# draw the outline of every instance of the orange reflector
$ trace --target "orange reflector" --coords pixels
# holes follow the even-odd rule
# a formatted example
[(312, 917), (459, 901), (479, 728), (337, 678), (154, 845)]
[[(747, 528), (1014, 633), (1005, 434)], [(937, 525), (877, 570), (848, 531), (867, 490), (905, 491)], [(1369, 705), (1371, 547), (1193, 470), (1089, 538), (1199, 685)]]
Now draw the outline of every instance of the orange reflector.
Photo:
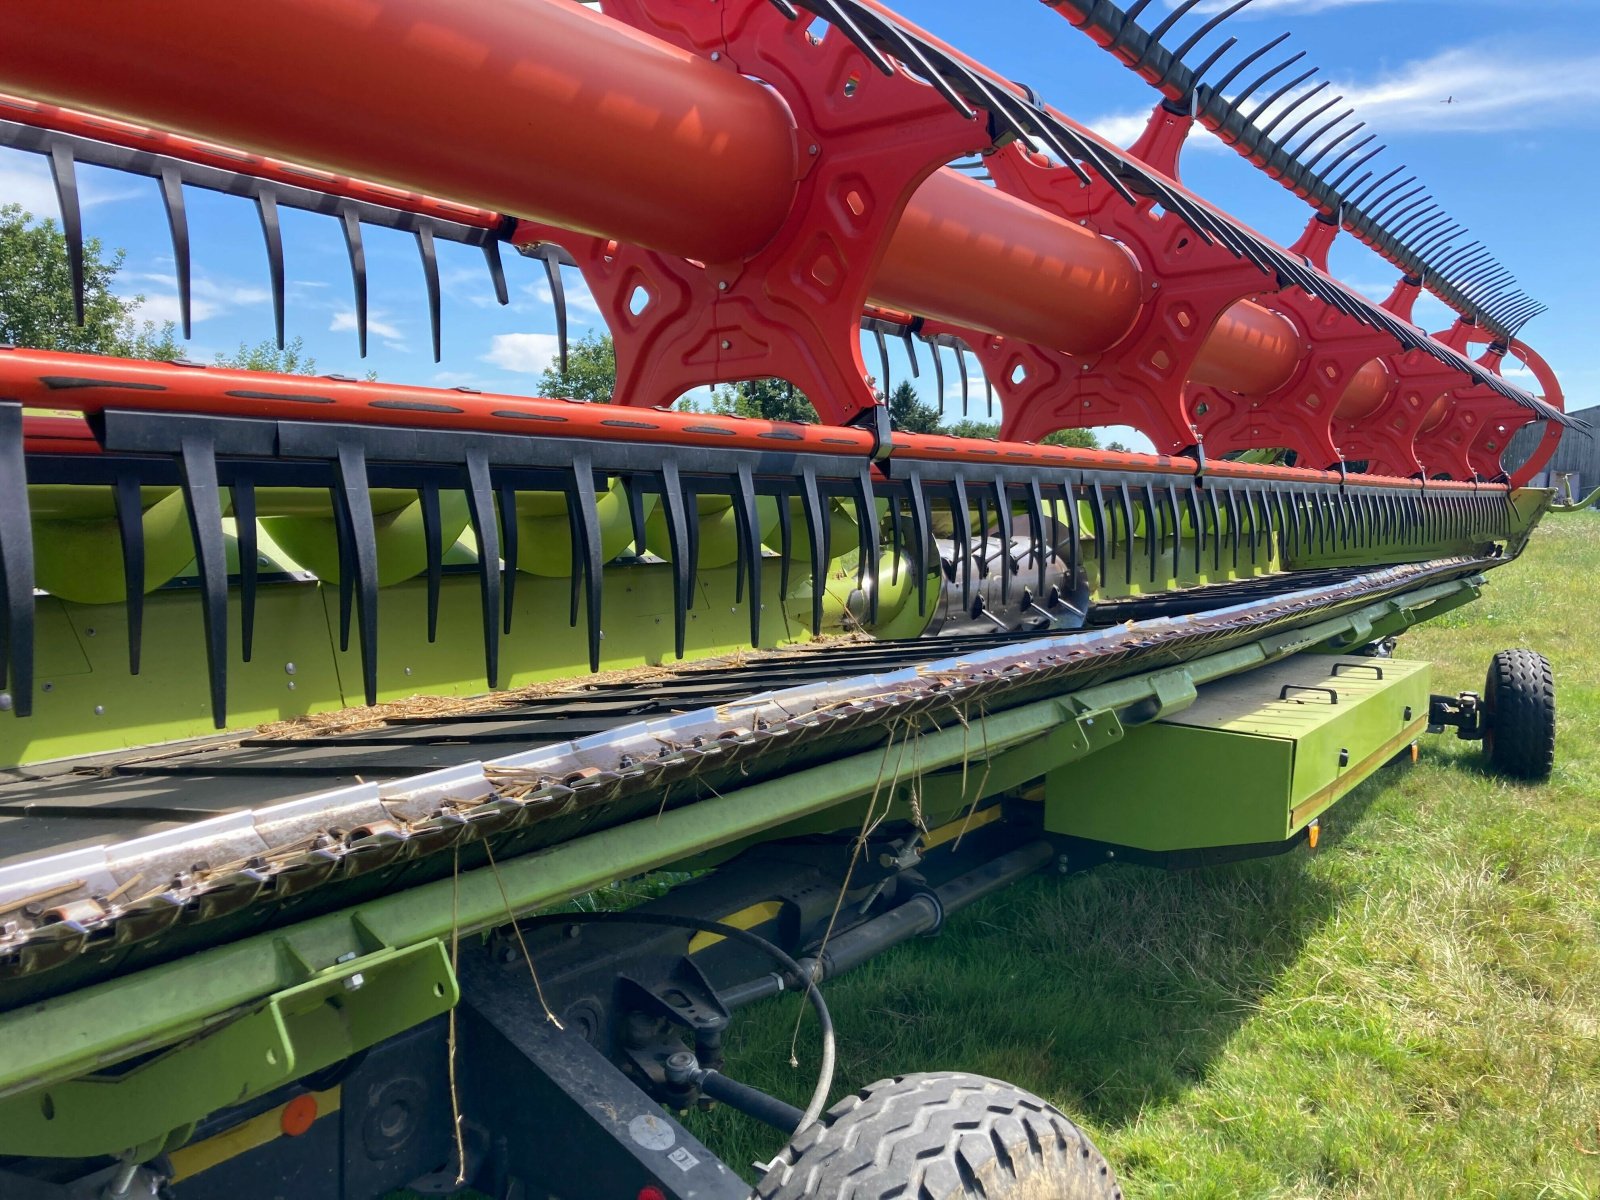
[(303, 1094), (294, 1098), (283, 1106), (280, 1117), (280, 1127), (284, 1135), (293, 1137), (301, 1135), (309, 1130), (319, 1115), (316, 1097), (311, 1094)]
[(1419, 743), (1413, 742), (1410, 746), (1410, 757), (1412, 763), (1416, 763), (1419, 758)]
[(1318, 845), (1320, 834), (1320, 826), (1318, 821), (1314, 820), (1307, 827), (1308, 844), (1310, 848), (1315, 849)]

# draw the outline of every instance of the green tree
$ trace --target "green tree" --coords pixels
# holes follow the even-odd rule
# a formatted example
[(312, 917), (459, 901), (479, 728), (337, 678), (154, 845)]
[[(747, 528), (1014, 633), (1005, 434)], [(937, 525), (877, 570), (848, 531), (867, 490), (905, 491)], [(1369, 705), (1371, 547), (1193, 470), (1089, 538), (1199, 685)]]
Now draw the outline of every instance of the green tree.
[(543, 371), (538, 386), (538, 394), (545, 397), (582, 400), (594, 402), (611, 402), (616, 384), (616, 363), (614, 343), (610, 334), (590, 331), (568, 344), (568, 371), (563, 375), (554, 364)]
[(274, 339), (266, 339), (252, 346), (242, 342), (234, 353), (217, 355), (215, 361), (218, 366), (283, 374), (313, 375), (317, 373), (316, 360), (305, 352), (303, 338), (296, 336), (280, 350)]
[(818, 415), (805, 394), (786, 381), (772, 377), (738, 382), (713, 388), (711, 400), (711, 411), (722, 414), (801, 423), (818, 423)]
[[(1000, 426), (998, 422), (963, 419), (940, 426), (939, 431), (952, 436), (973, 438), (994, 439), (999, 437)], [(1041, 444), (1095, 449), (1099, 444), (1097, 436), (1091, 429), (1075, 429), (1057, 430), (1040, 439)]]
[(941, 414), (937, 408), (922, 403), (915, 388), (909, 382), (903, 380), (886, 400), (892, 427), (899, 431), (909, 433), (935, 433), (942, 431)]
[(181, 357), (172, 323), (139, 322), (134, 318), (144, 296), (121, 297), (110, 286), (126, 258), (121, 248), (107, 255), (99, 239), (87, 239), (83, 246), (84, 322), (76, 321), (65, 237), (53, 220), (38, 220), (16, 204), (0, 206), (0, 342), (40, 349), (94, 353), (168, 361)]
[(1071, 428), (1055, 431), (1040, 440), (1043, 445), (1064, 446), (1092, 449), (1099, 448), (1098, 436), (1091, 429)]

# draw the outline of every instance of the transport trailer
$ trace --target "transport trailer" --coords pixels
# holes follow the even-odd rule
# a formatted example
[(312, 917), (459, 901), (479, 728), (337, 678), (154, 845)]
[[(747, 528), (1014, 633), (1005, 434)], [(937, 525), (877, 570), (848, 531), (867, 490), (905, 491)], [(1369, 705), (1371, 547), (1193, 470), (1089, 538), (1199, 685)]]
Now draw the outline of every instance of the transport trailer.
[[(1267, 46), (1249, 51), (1190, 0), (1147, 27), (1139, 4), (1049, 4), (1162, 93), (1144, 136), (1125, 150), (872, 0), (520, 0), (488, 6), (385, 0), (362, 12), (321, 0), (222, 6), (177, 0), (158, 6), (38, 6), (8, 15), (0, 58), (0, 144), (49, 162), (79, 320), (85, 296), (80, 165), (150, 178), (167, 209), (185, 336), (193, 300), (186, 195), (197, 189), (248, 198), (261, 218), (280, 346), (286, 314), (283, 208), (339, 221), (365, 353), (368, 227), (414, 235), (440, 356), (440, 241), (478, 248), (497, 301), (524, 257), (545, 273), (567, 369), (565, 280), (579, 271), (613, 333), (618, 376), (607, 404), (0, 346), (0, 1199), (349, 1200), (392, 1192), (590, 1200), (836, 1197), (1119, 1197), (1114, 1170), (1066, 1114), (1002, 1080), (913, 1072), (838, 1098), (828, 981), (1025, 876), (1123, 859), (1175, 870), (1315, 846), (1323, 812), (1429, 731), (1480, 740), (1495, 769), (1533, 779), (1552, 769), (1555, 699), (1548, 664), (1530, 649), (1496, 655), (1481, 693), (1435, 694), (1428, 664), (1394, 654), (1408, 628), (1472, 601), (1523, 548), (1553, 496), (1530, 486), (1567, 426), (1559, 382), (1519, 331), (1542, 307), (1342, 116)], [(726, 1075), (723, 1047), (738, 1010), (791, 991), (816, 1011), (815, 1089), (803, 1110)], [(1188, 192), (1179, 179), (1182, 143), (1198, 124), (1311, 204), (1307, 228), (1283, 247)], [(886, 403), (893, 342), (908, 363), (997, 417), (996, 439), (896, 429)], [(771, 1126), (773, 1155), (750, 1184), (678, 1119), (720, 1103)], [(674, 407), (696, 387), (776, 379), (808, 398), (815, 423)], [(1349, 233), (1401, 272), (1381, 305), (1328, 275), (1328, 246)], [(565, 902), (654, 871), (677, 885), (626, 911), (568, 911)], [(1049, 444), (1058, 430), (1129, 424), (1150, 440), (1149, 454)], [(1411, 320), (1424, 291), (1457, 313), (1437, 334)], [(1532, 456), (1501, 463), (1514, 433), (1533, 425)], [(1540, 395), (1507, 381), (1505, 363), (1525, 366)]]

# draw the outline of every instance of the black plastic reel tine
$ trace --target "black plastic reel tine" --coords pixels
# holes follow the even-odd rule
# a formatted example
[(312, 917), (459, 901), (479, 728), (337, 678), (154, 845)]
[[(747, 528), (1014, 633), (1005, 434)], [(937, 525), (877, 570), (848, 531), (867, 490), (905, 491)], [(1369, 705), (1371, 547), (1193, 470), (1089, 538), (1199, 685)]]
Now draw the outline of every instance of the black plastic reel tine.
[(418, 492), (421, 520), (423, 529), (426, 559), (427, 616), (427, 640), (430, 645), (436, 642), (442, 577), (442, 527), (438, 485), (429, 480), (419, 487)]
[(931, 513), (919, 468), (912, 467), (907, 474), (907, 491), (912, 529), (912, 539), (916, 548), (912, 559), (916, 575), (919, 615), (927, 612), (927, 587), (932, 546), (932, 528)]
[(1289, 38), (1289, 33), (1285, 32), (1245, 56), (1225, 73), (1223, 77), (1214, 85), (1208, 85), (1209, 95), (1222, 96), (1231, 83), (1246, 69), (1283, 42)]
[[(1173, 62), (1178, 63), (1209, 33), (1232, 16), (1250, 4), (1253, 0), (1237, 0), (1232, 5), (1216, 13), (1208, 20), (1204, 22), (1183, 42), (1172, 53)], [(1202, 74), (1208, 63), (1191, 73), (1197, 81)], [(1210, 61), (1214, 61), (1218, 54), (1214, 53)], [(1236, 39), (1229, 39), (1230, 43)]]
[(1047, 553), (1042, 496), (1037, 474), (1031, 473), (1027, 482), (1026, 501), (1035, 566), (1036, 583), (1035, 596), (1040, 599), (1045, 595), (1047, 576), (1047, 558), (1053, 558), (1053, 551)]
[(985, 391), (986, 416), (993, 419), (994, 413), (994, 391), (990, 380), (987, 371), (982, 372)]
[(1220, 561), (1222, 541), (1221, 526), (1221, 515), (1216, 488), (1208, 485), (1204, 490), (1207, 500), (1207, 506), (1211, 519), (1211, 542), (1213, 565), (1212, 572), (1221, 571)]
[[(1306, 51), (1299, 51), (1287, 59), (1268, 69), (1247, 86), (1237, 95), (1228, 101), (1235, 112), (1239, 111), (1242, 104), (1253, 95), (1255, 91), (1279, 73), (1305, 57)], [(1246, 118), (1248, 124), (1254, 125), (1256, 118), (1264, 107), (1293, 84), (1292, 83), (1273, 95), (1265, 104), (1258, 107), (1254, 115)]]
[(1159, 588), (1161, 582), (1158, 575), (1161, 538), (1154, 485), (1146, 482), (1141, 489), (1141, 504), (1146, 522), (1145, 541), (1148, 554), (1152, 585)]
[(1078, 584), (1081, 565), (1081, 518), (1073, 485), (1069, 482), (1063, 481), (1059, 486), (1062, 493), (1062, 502), (1066, 508), (1068, 523), (1068, 558), (1069, 590), (1075, 590)]
[(1094, 534), (1097, 563), (1097, 586), (1101, 588), (1105, 587), (1109, 554), (1107, 536), (1108, 515), (1105, 508), (1102, 488), (1098, 482), (1093, 482), (1088, 485), (1088, 493), (1090, 504), (1090, 519)]
[(1143, 68), (1152, 50), (1159, 46), (1166, 33), (1185, 15), (1202, 0), (1181, 0), (1164, 19), (1160, 22), (1148, 33), (1144, 49), (1131, 69), (1137, 72)]
[[(145, 547), (142, 518), (142, 501), (139, 480), (130, 473), (118, 473), (113, 492), (123, 567), (130, 675), (140, 674), (145, 583)], [(0, 688), (4, 685), (4, 656), (0, 653)]]
[(496, 505), (501, 539), (502, 581), (501, 585), (502, 603), (502, 634), (509, 635), (512, 630), (515, 596), (516, 577), (519, 559), (519, 530), (515, 485), (502, 479), (496, 487)]
[(337, 560), (339, 569), (338, 593), (339, 609), (339, 651), (348, 653), (354, 608), (355, 566), (352, 545), (352, 532), (348, 512), (340, 500), (337, 476), (328, 491), (335, 535)]
[(677, 464), (670, 456), (661, 463), (660, 493), (671, 556), (674, 610), (674, 656), (681, 660), (686, 651), (686, 628), (692, 581), (690, 573), (689, 519), (685, 511), (685, 497)]
[(483, 242), (482, 249), (497, 303), (502, 306), (509, 305), (509, 291), (498, 240), (491, 235)]
[(1242, 489), (1243, 493), (1243, 502), (1241, 510), (1241, 521), (1247, 518), (1249, 523), (1249, 557), (1253, 568), (1257, 559), (1258, 537), (1258, 520), (1256, 510), (1254, 506), (1254, 490), (1249, 484), (1245, 484)]
[(547, 244), (542, 246), (538, 255), (544, 266), (552, 300), (558, 341), (558, 361), (560, 374), (565, 377), (569, 368), (568, 341), (568, 310), (558, 248)]
[(958, 469), (952, 480), (952, 514), (956, 551), (960, 559), (960, 580), (963, 611), (970, 611), (972, 600), (972, 534), (970, 504), (964, 475)]
[(1192, 481), (1188, 481), (1185, 492), (1185, 506), (1188, 512), (1194, 535), (1192, 558), (1192, 569), (1197, 576), (1202, 570), (1201, 561), (1205, 545), (1205, 537), (1201, 513), (1197, 485)]
[[(339, 444), (337, 464), (338, 496), (350, 537), (351, 555), (355, 569), (359, 635), (365, 702), (369, 706), (377, 703), (378, 589), (376, 537), (365, 453), (360, 443), (353, 439)], [(342, 571), (341, 585), (346, 577)]]
[(575, 492), (569, 490), (566, 497), (569, 541), (569, 559), (571, 566), (569, 573), (569, 628), (577, 628), (582, 595), (582, 547), (580, 543), (581, 531), (575, 510), (576, 506)]
[(1181, 572), (1181, 553), (1182, 527), (1176, 481), (1169, 479), (1167, 490), (1168, 507), (1171, 520), (1171, 542), (1173, 557), (1173, 573), (1175, 577)]
[[(1303, 165), (1308, 172), (1315, 170), (1316, 166), (1323, 158), (1341, 145), (1344, 141), (1353, 136), (1366, 126), (1366, 122), (1357, 122), (1326, 143), (1310, 158)], [(1307, 148), (1316, 141), (1316, 137), (1306, 143)], [(1339, 120), (1346, 119), (1342, 116)]]
[[(1235, 37), (1231, 36), (1216, 46), (1190, 73), (1196, 90), (1191, 95), (1197, 93), (1205, 74), (1224, 56), (1237, 46), (1239, 40)], [(1166, 86), (1170, 81), (1170, 75), (1160, 81), (1161, 86)], [(1174, 58), (1174, 65), (1180, 65), (1180, 59)], [(1241, 0), (1241, 3), (1248, 3), (1248, 0)]]
[[(573, 458), (573, 493), (569, 500), (569, 510), (582, 566), (590, 670), (598, 673), (600, 666), (603, 562), (594, 472), (591, 461), (585, 453)], [(578, 566), (580, 559), (575, 556), (574, 567)]]
[(266, 250), (273, 307), (276, 344), (281, 351), (285, 345), (285, 267), (283, 239), (276, 195), (270, 185), (262, 184), (257, 189), (255, 198)]
[[(1263, 138), (1270, 138), (1281, 123), (1298, 108), (1319, 94), (1329, 86), (1329, 81), (1325, 80), (1309, 90), (1300, 94), (1281, 108), (1261, 131)], [(1294, 136), (1292, 130), (1286, 137)]]
[(898, 493), (892, 493), (888, 498), (888, 514), (890, 525), (891, 557), (891, 585), (898, 585), (900, 557), (903, 549), (903, 535), (901, 523), (900, 500)]
[(876, 621), (878, 614), (879, 566), (879, 549), (880, 530), (871, 465), (863, 461), (856, 479), (855, 489), (858, 535), (858, 583), (868, 594), (868, 621)]
[[(920, 378), (920, 368), (915, 348), (915, 341), (910, 326), (906, 326), (902, 331), (900, 336), (905, 348), (911, 375), (914, 379)], [(942, 407), (942, 395), (940, 396), (940, 403), (937, 407)]]
[(414, 231), (424, 277), (434, 362), (441, 362), (441, 288), (435, 241), (431, 226), (420, 222)]
[(353, 205), (343, 205), (340, 210), (341, 221), (352, 275), (359, 356), (363, 358), (367, 357), (368, 339), (368, 279), (360, 219)]
[(241, 657), (243, 662), (251, 662), (253, 654), (253, 638), (257, 599), (259, 568), (256, 494), (253, 479), (241, 474), (235, 476), (230, 486), (233, 516), (235, 521), (240, 584), (241, 618)]
[(76, 164), (71, 145), (64, 141), (52, 141), (48, 161), (62, 219), (62, 231), (66, 246), (69, 276), (76, 324), (81, 327), (85, 321), (84, 239), (80, 197), (76, 172)]
[(1125, 585), (1131, 589), (1133, 581), (1133, 569), (1132, 565), (1134, 534), (1133, 509), (1132, 499), (1128, 484), (1124, 481), (1119, 484), (1119, 496), (1125, 544), (1124, 551)]
[(173, 246), (175, 277), (183, 337), (188, 340), (192, 335), (192, 300), (191, 245), (182, 180), (178, 169), (170, 163), (163, 163), (158, 177), (161, 195)]
[(988, 493), (986, 487), (979, 487), (976, 496), (976, 501), (978, 524), (978, 562), (980, 566), (980, 577), (986, 577), (988, 573), (989, 504)]
[(957, 362), (961, 387), (962, 405), (961, 409), (963, 418), (969, 417), (970, 386), (969, 379), (965, 358), (965, 352), (961, 346), (957, 345), (954, 349), (955, 357)]
[(751, 646), (760, 645), (761, 617), (761, 578), (762, 566), (761, 533), (752, 473), (748, 462), (740, 461), (736, 471), (736, 529), (742, 568), (748, 572)]
[(196, 555), (199, 580), (213, 726), (220, 729), (226, 726), (227, 640), (227, 572), (220, 493), (214, 447), (209, 438), (193, 435), (182, 438), (179, 458), (181, 485)]
[(889, 361), (886, 342), (881, 328), (874, 327), (872, 332), (878, 353), (883, 374), (882, 393), (886, 403), (891, 393), (891, 387)]
[(1228, 514), (1229, 526), (1229, 539), (1232, 551), (1232, 571), (1237, 572), (1240, 565), (1240, 543), (1242, 539), (1241, 523), (1237, 496), (1234, 487), (1230, 484), (1224, 487), (1223, 495)]
[(629, 516), (630, 528), (635, 554), (641, 555), (645, 554), (647, 533), (641, 481), (632, 474), (623, 474), (620, 478)]
[(1007, 484), (1003, 477), (997, 475), (991, 482), (996, 512), (997, 547), (1001, 564), (1001, 603), (1009, 603), (1013, 571), (1013, 561), (1011, 551), (1012, 525), (1012, 514)]
[(819, 488), (814, 464), (805, 461), (800, 472), (802, 508), (806, 525), (808, 554), (812, 583), (812, 607), (811, 624), (813, 636), (819, 636), (822, 626), (823, 602), (826, 580), (827, 551), (826, 546), (826, 525), (828, 518)]
[(35, 602), (34, 597), (34, 561), (24, 448), (22, 407), (17, 403), (0, 403), (0, 607), (0, 690), (4, 689), (9, 678), (11, 707), (18, 717), (31, 715), (33, 699)]
[[(482, 623), (485, 649), (486, 680), (491, 689), (498, 687), (500, 608), (500, 551), (491, 475), (486, 456), (482, 450), (471, 450), (466, 459), (466, 494), (470, 524), (477, 544)], [(578, 563), (574, 555), (574, 571)]]
[(939, 397), (939, 406), (942, 412), (945, 393), (945, 382), (942, 361), (941, 347), (935, 342), (929, 342), (929, 348), (934, 368), (937, 392)]
[(793, 545), (792, 511), (790, 505), (790, 496), (785, 492), (780, 492), (778, 499), (778, 525), (780, 548), (780, 597), (786, 600), (789, 594), (791, 568), (790, 563)]

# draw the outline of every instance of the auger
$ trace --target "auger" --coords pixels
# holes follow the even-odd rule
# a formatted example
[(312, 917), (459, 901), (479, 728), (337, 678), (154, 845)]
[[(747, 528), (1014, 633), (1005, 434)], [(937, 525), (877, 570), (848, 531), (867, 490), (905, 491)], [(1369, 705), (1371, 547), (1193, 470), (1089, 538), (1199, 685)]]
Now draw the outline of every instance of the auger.
[[(1497, 767), (1529, 776), (1550, 769), (1548, 665), (1497, 656), (1486, 699), (1430, 695), (1428, 666), (1391, 657), (1396, 635), (1477, 595), (1485, 571), (1519, 554), (1553, 494), (1532, 486), (1567, 426), (1558, 380), (1519, 332), (1541, 309), (1387, 149), (1283, 36), (1241, 53), (1220, 12), (1184, 0), (1147, 28), (1147, 3), (1046, 2), (1160, 93), (1143, 134), (1125, 150), (873, 0), (520, 0), (22, 5), (0, 40), (0, 146), (44, 156), (55, 184), (78, 319), (84, 319), (83, 165), (153, 179), (169, 223), (183, 336), (194, 324), (189, 188), (246, 198), (259, 214), (278, 346), (289, 324), (283, 209), (337, 220), (348, 259), (360, 355), (371, 323), (364, 230), (396, 229), (416, 239), (435, 361), (443, 357), (439, 242), (477, 247), (500, 305), (522, 258), (544, 273), (568, 369), (567, 272), (578, 271), (615, 340), (616, 391), (604, 404), (0, 346), (0, 766), (0, 1039), (0, 1195), (254, 1195), (262, 1178), (305, 1179), (303, 1196), (369, 1196), (428, 1177), (509, 1195), (733, 1197), (751, 1189), (662, 1109), (723, 1102), (794, 1136), (757, 1185), (760, 1196), (897, 1194), (953, 1172), (959, 1136), (868, 1175), (830, 1140), (831, 1027), (818, 984), (1045, 863), (1191, 865), (1314, 845), (1321, 812), (1432, 728), (1485, 737)], [(930, 1130), (1005, 1113), (1017, 1185), (1054, 1170), (1116, 1195), (1108, 1168), (1064, 1115), (1013, 1087), (965, 1076), (912, 1076)], [(828, 1032), (817, 1094), (804, 1112), (719, 1074), (730, 1010), (781, 990), (806, 991)], [(1198, 124), (1309, 203), (1306, 227), (1281, 246), (1188, 191), (1179, 159)], [(998, 440), (905, 432), (889, 419), (891, 342), (944, 393), (951, 360), (967, 414), (976, 365)], [(629, 915), (557, 924), (529, 914), (619, 878), (687, 863), (716, 870)], [(694, 388), (774, 378), (807, 397), (815, 424), (678, 410)], [(1392, 294), (1375, 304), (1329, 274), (1329, 248), (1347, 232), (1397, 268)], [(1160, 783), (1198, 737), (1241, 764), (1237, 780)], [(1140, 430), (1152, 454), (1049, 445), (1051, 433), (1116, 424)], [(881, 1084), (849, 1121), (888, 1121), (908, 1085)], [(1425, 291), (1459, 315), (1432, 335), (1411, 320)], [(1506, 381), (1507, 358), (1533, 373), (1540, 396)]]

